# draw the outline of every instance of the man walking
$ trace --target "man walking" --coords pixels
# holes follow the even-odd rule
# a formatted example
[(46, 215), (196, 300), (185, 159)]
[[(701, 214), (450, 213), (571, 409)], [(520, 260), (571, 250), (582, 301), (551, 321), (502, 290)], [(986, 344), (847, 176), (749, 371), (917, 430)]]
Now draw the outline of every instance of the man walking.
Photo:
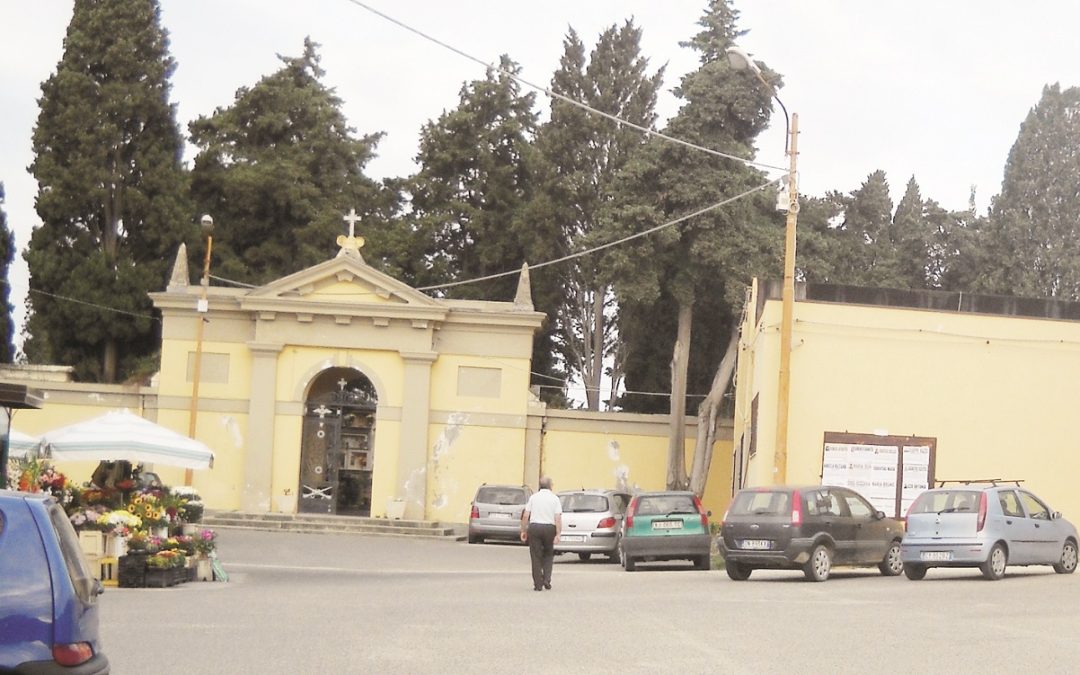
[(529, 545), (534, 592), (544, 588), (551, 590), (551, 575), (554, 557), (554, 544), (560, 536), (562, 508), (559, 498), (551, 491), (552, 483), (550, 477), (544, 476), (539, 479), (539, 490), (530, 497), (522, 514), (520, 539)]

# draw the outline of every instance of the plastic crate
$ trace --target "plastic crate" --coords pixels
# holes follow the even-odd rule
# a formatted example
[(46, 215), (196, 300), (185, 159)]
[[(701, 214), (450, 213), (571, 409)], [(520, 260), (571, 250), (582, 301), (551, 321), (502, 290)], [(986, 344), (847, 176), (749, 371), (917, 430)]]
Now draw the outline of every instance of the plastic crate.
[(90, 572), (94, 579), (101, 580), (101, 556), (94, 554), (84, 552), (84, 556), (88, 565)]

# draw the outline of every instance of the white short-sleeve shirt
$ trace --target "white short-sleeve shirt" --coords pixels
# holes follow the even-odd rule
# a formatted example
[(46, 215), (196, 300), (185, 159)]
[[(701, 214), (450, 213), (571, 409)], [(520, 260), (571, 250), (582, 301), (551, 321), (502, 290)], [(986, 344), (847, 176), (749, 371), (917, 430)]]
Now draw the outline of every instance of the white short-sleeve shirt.
[(559, 498), (551, 491), (547, 489), (542, 489), (530, 496), (525, 508), (530, 513), (529, 524), (555, 524), (555, 516), (562, 513), (562, 507)]

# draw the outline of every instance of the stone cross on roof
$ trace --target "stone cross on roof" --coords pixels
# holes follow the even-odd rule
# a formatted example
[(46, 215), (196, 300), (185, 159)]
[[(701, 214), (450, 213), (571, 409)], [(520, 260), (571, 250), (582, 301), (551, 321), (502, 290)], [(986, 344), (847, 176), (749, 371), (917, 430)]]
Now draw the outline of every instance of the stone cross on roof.
[(349, 213), (342, 218), (349, 224), (349, 232), (348, 236), (342, 235), (337, 238), (336, 243), (343, 249), (349, 249), (358, 250), (364, 245), (365, 241), (363, 237), (355, 236), (355, 223), (361, 219), (356, 213), (354, 208), (351, 208)]

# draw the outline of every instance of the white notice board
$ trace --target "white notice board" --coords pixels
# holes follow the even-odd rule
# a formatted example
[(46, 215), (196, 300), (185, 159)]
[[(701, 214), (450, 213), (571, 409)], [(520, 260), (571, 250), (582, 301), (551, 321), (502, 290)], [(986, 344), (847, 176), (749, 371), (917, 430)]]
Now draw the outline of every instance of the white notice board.
[(901, 446), (846, 443), (826, 443), (823, 462), (822, 484), (849, 487), (866, 497), (877, 510), (893, 515), (896, 509), (897, 473)]
[(863, 495), (879, 510), (890, 516), (901, 517), (917, 496), (934, 485), (936, 447), (937, 439), (932, 437), (896, 436), (842, 432), (825, 432), (821, 476), (822, 484), (849, 487)]

